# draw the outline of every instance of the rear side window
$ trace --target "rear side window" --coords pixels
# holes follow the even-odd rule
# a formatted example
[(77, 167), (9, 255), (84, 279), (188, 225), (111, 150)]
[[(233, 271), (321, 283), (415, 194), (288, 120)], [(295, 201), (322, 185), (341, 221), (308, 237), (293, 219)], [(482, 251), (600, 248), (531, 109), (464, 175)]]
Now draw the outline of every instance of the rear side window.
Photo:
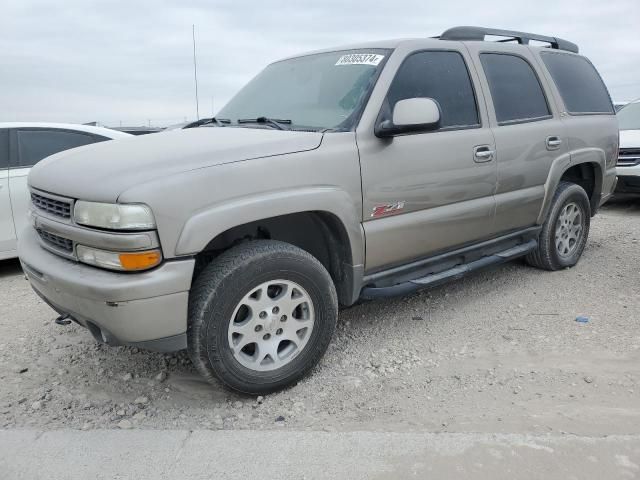
[(9, 129), (0, 129), (0, 168), (7, 168), (9, 163)]
[(96, 142), (92, 135), (88, 134), (59, 130), (39, 130), (17, 130), (18, 167), (29, 167), (34, 165), (43, 159), (49, 156), (62, 151)]
[(466, 65), (460, 53), (448, 51), (426, 51), (412, 54), (403, 63), (397, 73), (389, 90), (387, 98), (389, 103), (388, 107), (392, 108), (397, 101), (412, 98), (432, 98), (439, 103), (442, 114), (440, 128), (475, 126), (479, 124), (479, 120), (474, 91)]
[(546, 118), (550, 117), (550, 111), (543, 91), (538, 78), (530, 64), (521, 57), (508, 54), (490, 54), (480, 54), (482, 66), (489, 84), (497, 119), (499, 125), (523, 121), (528, 121)]
[(555, 53), (543, 52), (541, 57), (556, 85), (569, 113), (576, 114), (601, 113), (614, 114), (614, 109), (610, 97), (605, 85), (597, 71), (587, 59), (581, 56)]

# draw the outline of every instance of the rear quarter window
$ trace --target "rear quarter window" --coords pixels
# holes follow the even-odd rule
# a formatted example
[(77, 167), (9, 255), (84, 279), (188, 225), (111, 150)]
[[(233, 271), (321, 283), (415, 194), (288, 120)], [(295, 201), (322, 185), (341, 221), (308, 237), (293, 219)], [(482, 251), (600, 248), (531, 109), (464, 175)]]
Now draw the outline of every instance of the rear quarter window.
[(559, 91), (568, 112), (572, 114), (611, 114), (615, 112), (612, 102), (606, 87), (599, 74), (589, 60), (582, 56), (558, 53), (542, 52), (541, 57)]

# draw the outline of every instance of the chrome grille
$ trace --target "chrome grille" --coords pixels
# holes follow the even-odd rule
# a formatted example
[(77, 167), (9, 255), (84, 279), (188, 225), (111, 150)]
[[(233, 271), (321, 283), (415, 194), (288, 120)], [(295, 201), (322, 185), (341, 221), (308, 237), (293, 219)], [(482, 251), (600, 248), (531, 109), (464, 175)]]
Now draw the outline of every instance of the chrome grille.
[(31, 197), (32, 203), (35, 207), (52, 215), (68, 219), (71, 217), (71, 203), (47, 197), (39, 194), (31, 193)]
[(61, 237), (45, 231), (40, 229), (36, 229), (41, 239), (47, 244), (68, 253), (73, 253), (73, 244), (72, 240)]
[(617, 164), (619, 166), (635, 166), (640, 164), (640, 148), (620, 148), (619, 153)]

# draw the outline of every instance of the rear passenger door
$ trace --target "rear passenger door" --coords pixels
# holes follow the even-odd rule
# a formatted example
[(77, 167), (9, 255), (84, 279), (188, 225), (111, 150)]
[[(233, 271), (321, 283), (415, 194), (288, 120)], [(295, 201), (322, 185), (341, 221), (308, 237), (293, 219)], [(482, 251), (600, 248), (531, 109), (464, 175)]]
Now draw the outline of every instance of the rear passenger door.
[(545, 186), (551, 166), (556, 161), (569, 161), (565, 129), (558, 110), (542, 80), (544, 76), (530, 50), (521, 46), (474, 44), (467, 45), (474, 54), (474, 60), (479, 71), (483, 73), (482, 83), (485, 94), (488, 99), (489, 115), (496, 144), (497, 156), (497, 177), (495, 233), (504, 233), (536, 225), (542, 207), (545, 194)]
[(49, 156), (62, 151), (96, 142), (106, 138), (87, 133), (60, 129), (34, 128), (19, 128), (11, 131), (11, 161), (9, 173), (9, 189), (15, 228), (18, 235), (26, 225), (28, 220), (27, 216), (30, 203), (30, 196), (27, 184), (27, 177), (31, 168), (41, 160)]
[(7, 255), (8, 252), (15, 250), (16, 246), (16, 239), (11, 207), (9, 192), (8, 172), (9, 158), (9, 129), (0, 129), (0, 258)]

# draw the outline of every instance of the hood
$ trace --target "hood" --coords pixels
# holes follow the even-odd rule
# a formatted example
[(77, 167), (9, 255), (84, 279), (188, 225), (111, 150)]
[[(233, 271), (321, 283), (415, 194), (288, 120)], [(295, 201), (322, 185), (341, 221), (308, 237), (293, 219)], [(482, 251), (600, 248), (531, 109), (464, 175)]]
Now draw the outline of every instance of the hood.
[(622, 130), (619, 132), (620, 144), (620, 148), (640, 148), (640, 130)]
[(246, 160), (312, 150), (320, 145), (323, 134), (316, 132), (300, 132), (253, 128), (219, 127), (202, 127), (192, 129), (178, 130), (103, 142), (58, 153), (38, 163), (30, 172), (29, 185), (38, 189), (68, 197), (95, 201), (114, 202), (122, 192), (134, 186), (159, 178), (197, 169)]

